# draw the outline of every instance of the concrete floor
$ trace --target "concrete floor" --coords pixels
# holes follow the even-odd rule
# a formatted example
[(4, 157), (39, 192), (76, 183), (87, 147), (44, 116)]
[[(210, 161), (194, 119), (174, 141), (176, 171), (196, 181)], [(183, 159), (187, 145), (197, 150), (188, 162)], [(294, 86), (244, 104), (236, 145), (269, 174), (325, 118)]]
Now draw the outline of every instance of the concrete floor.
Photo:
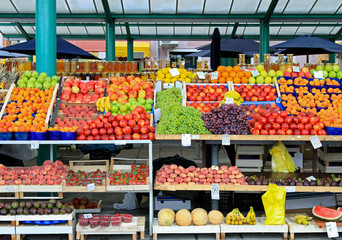
[[(103, 206), (102, 213), (107, 213), (111, 214), (120, 213), (130, 213), (136, 216), (146, 215), (146, 233), (145, 240), (153, 239), (149, 236), (148, 219), (148, 205), (144, 204), (138, 209), (131, 211), (113, 209), (113, 203), (122, 202), (124, 194), (112, 193), (91, 193), (86, 195), (91, 200), (103, 199)], [(182, 147), (179, 142), (171, 142), (169, 143), (157, 143), (153, 144), (153, 160), (162, 157), (173, 156), (177, 154), (183, 157), (196, 162), (201, 167), (201, 155), (200, 151), (196, 151), (196, 146), (186, 147)], [(148, 158), (148, 150), (147, 145), (136, 144), (132, 149), (124, 149), (115, 157), (124, 158)], [(159, 234), (158, 239), (164, 240), (175, 239), (194, 240), (215, 239), (215, 234), (183, 234), (167, 235)], [(281, 234), (227, 234), (225, 239), (232, 239), (236, 240), (243, 239), (283, 239)], [(62, 150), (58, 154), (58, 158), (64, 160), (81, 158), (86, 159), (90, 157), (87, 155), (83, 155), (75, 149), (68, 153)], [(67, 239), (67, 235), (31, 235), (25, 237), (25, 240), (41, 240), (50, 239), (52, 240)], [(99, 236), (90, 236), (86, 238), (89, 240), (96, 240), (118, 239), (123, 240), (128, 239), (132, 239), (132, 235)], [(296, 234), (295, 239), (327, 239), (327, 234)], [(225, 151), (222, 147), (220, 150), (219, 156), (221, 164), (230, 165), (229, 159)], [(73, 193), (64, 194), (64, 201), (70, 201), (74, 197), (80, 197), (86, 194), (82, 193), (78, 194)], [(310, 168), (310, 160), (309, 162), (305, 162), (306, 168)], [(123, 162), (121, 161), (116, 161), (117, 165)], [(26, 163), (27, 165), (34, 164), (34, 162)]]

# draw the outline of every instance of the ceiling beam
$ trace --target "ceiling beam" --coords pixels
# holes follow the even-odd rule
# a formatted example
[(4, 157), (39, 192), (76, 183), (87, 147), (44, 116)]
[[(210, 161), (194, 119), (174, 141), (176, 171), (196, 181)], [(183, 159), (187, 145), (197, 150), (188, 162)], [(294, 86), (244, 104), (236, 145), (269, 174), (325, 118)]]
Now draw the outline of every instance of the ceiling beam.
[(25, 30), (22, 25), (18, 22), (14, 23), (16, 24), (16, 26), (19, 30), (24, 36), (26, 39), (27, 40), (31, 40), (32, 39)]
[(131, 39), (131, 35), (130, 28), (129, 24), (126, 22), (125, 21), (125, 25), (126, 31), (127, 39)]
[(276, 8), (276, 6), (279, 0), (272, 0), (266, 13), (264, 19), (267, 22), (269, 22), (271, 18), (275, 8)]
[(108, 2), (108, 0), (102, 0), (102, 4), (105, 12), (106, 17), (106, 21), (110, 23), (113, 21), (112, 16), (111, 18), (111, 13), (110, 8)]
[(233, 29), (230, 37), (232, 38), (236, 36), (236, 32), (239, 25), (239, 23), (237, 22), (235, 22), (234, 27)]
[(332, 37), (332, 41), (335, 41), (341, 36), (342, 32), (342, 26), (337, 33)]

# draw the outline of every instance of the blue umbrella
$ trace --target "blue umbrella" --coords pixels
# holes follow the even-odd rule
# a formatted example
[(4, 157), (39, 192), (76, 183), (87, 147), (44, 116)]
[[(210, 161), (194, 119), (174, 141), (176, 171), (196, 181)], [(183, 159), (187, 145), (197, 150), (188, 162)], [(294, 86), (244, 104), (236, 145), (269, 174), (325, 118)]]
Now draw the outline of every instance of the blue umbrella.
[(218, 28), (215, 28), (212, 37), (212, 41), (210, 47), (210, 63), (211, 69), (216, 70), (219, 65), (220, 67), (221, 51), (221, 36)]
[(272, 46), (275, 49), (282, 49), (281, 53), (291, 53), (295, 55), (307, 55), (307, 62), (308, 60), (308, 55), (313, 54), (336, 53), (341, 53), (342, 51), (342, 46), (340, 45), (325, 39), (320, 38), (309, 35), (305, 35), (300, 37), (292, 39), (282, 43)]
[[(75, 58), (88, 59), (98, 59), (97, 57), (72, 44), (65, 40), (61, 38), (57, 37), (57, 58), (60, 59), (71, 59)], [(3, 48), (0, 50), (2, 50), (10, 52), (27, 54), (31, 55), (35, 55), (36, 49), (36, 41), (37, 40), (33, 39), (32, 40), (22, 43)]]

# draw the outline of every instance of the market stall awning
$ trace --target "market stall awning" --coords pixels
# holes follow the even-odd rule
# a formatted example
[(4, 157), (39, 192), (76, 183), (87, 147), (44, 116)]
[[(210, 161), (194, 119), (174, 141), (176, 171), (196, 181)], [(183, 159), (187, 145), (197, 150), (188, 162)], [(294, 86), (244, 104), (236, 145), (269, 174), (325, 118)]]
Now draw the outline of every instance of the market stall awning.
[[(144, 57), (151, 57), (150, 48), (150, 43), (148, 42), (134, 42), (133, 49), (134, 52), (144, 52)], [(118, 57), (127, 57), (127, 42), (123, 41), (120, 41), (115, 43), (115, 56)]]

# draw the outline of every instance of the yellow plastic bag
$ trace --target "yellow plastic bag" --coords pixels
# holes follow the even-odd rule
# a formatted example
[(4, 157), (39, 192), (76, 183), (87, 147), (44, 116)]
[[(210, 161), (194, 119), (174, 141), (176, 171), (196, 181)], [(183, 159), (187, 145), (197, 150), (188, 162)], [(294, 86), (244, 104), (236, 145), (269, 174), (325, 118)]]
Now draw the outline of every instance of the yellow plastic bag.
[(286, 192), (285, 188), (280, 187), (275, 184), (269, 184), (269, 188), (267, 192), (266, 193), (262, 195), (262, 200), (266, 216), (265, 225), (281, 225), (285, 224), (285, 204)]
[(273, 146), (269, 151), (272, 156), (272, 171), (275, 172), (285, 172), (283, 173), (293, 172), (297, 170), (297, 168), (290, 154), (289, 154), (285, 145), (280, 142), (279, 142)]

